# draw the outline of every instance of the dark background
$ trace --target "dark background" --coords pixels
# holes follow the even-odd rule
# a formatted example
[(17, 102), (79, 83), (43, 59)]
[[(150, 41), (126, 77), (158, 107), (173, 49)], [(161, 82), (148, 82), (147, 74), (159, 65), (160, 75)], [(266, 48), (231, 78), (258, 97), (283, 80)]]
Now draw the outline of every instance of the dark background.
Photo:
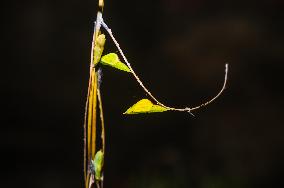
[[(108, 68), (103, 69), (104, 74), (102, 87), (107, 137), (107, 149), (105, 165), (105, 187), (128, 188), (244, 188), (283, 187), (283, 171), (284, 167), (283, 136), (283, 69), (284, 54), (283, 39), (283, 0), (257, 1), (237, 0), (233, 1), (185, 0), (136, 1), (126, 0), (117, 1), (105, 0), (104, 18), (113, 31), (137, 73), (157, 98), (168, 105), (179, 107), (198, 105), (216, 94), (222, 86), (224, 74), (224, 63), (229, 62), (228, 87), (219, 99), (207, 107), (195, 112), (195, 118), (186, 113), (169, 112), (144, 115), (126, 116), (122, 114), (127, 108), (142, 98), (147, 97), (131, 75)], [(2, 7), (1, 63), (1, 127), (0, 136), (1, 162), (0, 187), (55, 188), (73, 188), (83, 187), (83, 117), (87, 88), (90, 53), (90, 46), (98, 2), (94, 0), (36, 0), (18, 1), (14, 0), (6, 2)], [(116, 49), (108, 36), (105, 52), (116, 52)]]

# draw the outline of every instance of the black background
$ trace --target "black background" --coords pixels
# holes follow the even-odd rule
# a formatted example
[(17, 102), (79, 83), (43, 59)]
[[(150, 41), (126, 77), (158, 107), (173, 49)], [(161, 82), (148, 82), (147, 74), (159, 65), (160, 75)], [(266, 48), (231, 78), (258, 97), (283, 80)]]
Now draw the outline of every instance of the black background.
[[(113, 31), (132, 65), (145, 84), (159, 100), (171, 106), (181, 107), (198, 105), (216, 94), (222, 86), (224, 74), (224, 64), (229, 63), (228, 87), (219, 99), (207, 107), (195, 112), (195, 118), (186, 113), (170, 112), (145, 115), (126, 116), (122, 114), (127, 108), (142, 98), (147, 97), (131, 75), (105, 67), (102, 87), (107, 136), (107, 149), (105, 165), (105, 187), (128, 188), (226, 188), (254, 188), (283, 186), (284, 157), (283, 152), (283, 62), (284, 58), (283, 37), (283, 0), (259, 1), (230, 1), (188, 0), (133, 1), (127, 0), (115, 1), (105, 0), (104, 18)], [(87, 88), (90, 53), (90, 46), (97, 7), (97, 1), (61, 0), (36, 0), (18, 1), (12, 0), (2, 5), (1, 66), (1, 127), (0, 136), (1, 162), (0, 187), (55, 188), (72, 188), (83, 187), (83, 117)], [(105, 52), (118, 52), (108, 36)]]

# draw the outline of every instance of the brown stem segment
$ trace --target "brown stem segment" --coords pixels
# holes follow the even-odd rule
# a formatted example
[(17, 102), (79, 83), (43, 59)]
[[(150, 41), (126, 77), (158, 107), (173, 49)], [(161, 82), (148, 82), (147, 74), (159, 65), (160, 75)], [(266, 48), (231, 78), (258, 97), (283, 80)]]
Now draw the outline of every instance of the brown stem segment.
[(90, 133), (91, 139), (91, 143), (90, 147), (91, 153), (91, 159), (94, 159), (96, 151), (96, 118), (97, 120), (96, 116), (97, 100), (97, 92), (96, 94), (97, 88), (97, 78), (96, 73), (94, 68), (92, 71), (92, 80), (93, 78), (92, 87), (92, 101), (93, 99), (91, 106), (92, 110), (91, 111), (92, 116), (91, 123), (91, 129)]

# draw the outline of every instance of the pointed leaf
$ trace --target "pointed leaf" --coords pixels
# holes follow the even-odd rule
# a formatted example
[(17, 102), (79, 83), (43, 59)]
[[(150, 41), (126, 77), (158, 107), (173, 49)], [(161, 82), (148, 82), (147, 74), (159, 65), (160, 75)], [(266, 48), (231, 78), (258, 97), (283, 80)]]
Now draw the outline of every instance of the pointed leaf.
[(103, 65), (107, 65), (120, 70), (128, 72), (131, 72), (129, 68), (123, 63), (119, 60), (118, 55), (114, 53), (110, 53), (106, 55), (105, 55), (101, 58), (101, 62)]
[(162, 106), (158, 105), (154, 105), (150, 100), (146, 99), (143, 99), (139, 101), (127, 110), (124, 114), (135, 114), (146, 113), (163, 112), (168, 110), (168, 109)]
[(95, 179), (97, 180), (101, 180), (102, 176), (102, 170), (104, 158), (104, 154), (103, 154), (102, 150), (99, 150), (96, 154), (94, 160), (92, 161), (93, 163), (95, 174)]

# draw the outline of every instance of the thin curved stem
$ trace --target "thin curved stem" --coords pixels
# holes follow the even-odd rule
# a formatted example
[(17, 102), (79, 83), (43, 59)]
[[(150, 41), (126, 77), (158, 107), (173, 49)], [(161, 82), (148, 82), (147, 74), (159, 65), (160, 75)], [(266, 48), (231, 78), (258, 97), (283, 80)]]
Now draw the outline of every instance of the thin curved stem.
[(223, 85), (221, 89), (217, 95), (210, 100), (198, 106), (191, 108), (191, 111), (196, 110), (202, 107), (206, 106), (216, 100), (222, 93), (225, 89), (226, 87), (227, 82), (228, 68), (228, 64), (225, 64), (225, 76)]
[(111, 30), (105, 23), (102, 18), (101, 22), (103, 23), (101, 23), (102, 25), (106, 30), (109, 34), (119, 51), (121, 55), (131, 72), (132, 73), (136, 80), (146, 93), (158, 104), (162, 106), (167, 108), (167, 106), (158, 101), (144, 85), (143, 83), (138, 76), (134, 71), (131, 65), (128, 61), (121, 48), (120, 47), (119, 43), (118, 43), (113, 34)]
[(228, 64), (225, 64), (225, 78), (222, 89), (221, 89), (217, 95), (210, 100), (198, 106), (191, 108), (187, 107), (183, 108), (175, 108), (167, 106), (162, 103), (153, 96), (149, 90), (145, 87), (143, 83), (138, 76), (134, 71), (131, 65), (128, 61), (121, 48), (119, 44), (115, 38), (111, 30), (106, 24), (103, 20), (103, 18), (101, 18), (101, 24), (103, 28), (105, 28), (108, 33), (112, 39), (116, 46), (123, 59), (132, 73), (136, 80), (146, 93), (159, 105), (168, 109), (169, 110), (185, 112), (187, 112), (194, 116), (191, 112), (207, 105), (211, 103), (219, 97), (224, 90), (226, 86), (227, 80), (228, 68)]

